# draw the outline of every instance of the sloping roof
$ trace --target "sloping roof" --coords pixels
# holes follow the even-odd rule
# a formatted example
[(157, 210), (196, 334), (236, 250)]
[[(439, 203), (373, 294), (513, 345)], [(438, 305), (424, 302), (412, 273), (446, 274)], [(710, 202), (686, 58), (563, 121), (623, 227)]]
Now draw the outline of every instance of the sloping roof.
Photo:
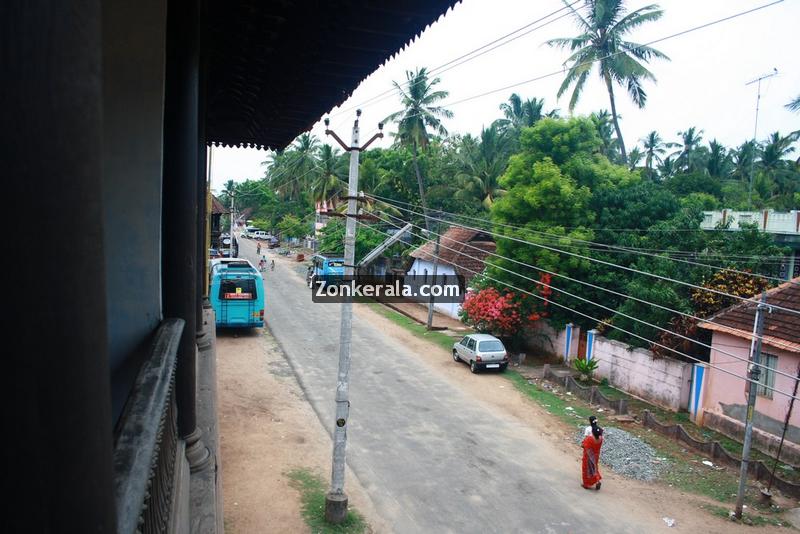
[[(439, 263), (453, 266), (457, 274), (464, 276), (467, 282), (473, 278), (475, 274), (483, 271), (485, 266), (485, 259), (496, 250), (496, 245), (488, 234), (475, 230), (459, 227), (451, 227), (440, 237)], [(423, 261), (433, 262), (434, 258), (435, 242), (429, 241), (412, 252), (410, 256)]]
[(229, 213), (229, 209), (226, 208), (219, 200), (216, 196), (212, 195), (212, 214), (225, 214)]
[[(800, 352), (800, 315), (791, 312), (773, 308), (771, 312), (764, 316), (763, 343), (770, 346), (793, 352)], [(728, 308), (718, 313), (698, 326), (709, 330), (722, 332), (746, 339), (751, 339), (755, 318), (756, 303), (744, 302)], [(767, 291), (766, 303), (774, 305), (800, 312), (800, 276)]]
[[(457, 2), (453, 0), (349, 0), (304, 2), (293, 0), (209, 0), (204, 18), (203, 34), (207, 53), (207, 114), (206, 131), (208, 142), (216, 144), (283, 149), (299, 134), (309, 129), (325, 113), (348, 98), (361, 81), (394, 55)], [(385, 117), (370, 117), (368, 121), (376, 123)]]

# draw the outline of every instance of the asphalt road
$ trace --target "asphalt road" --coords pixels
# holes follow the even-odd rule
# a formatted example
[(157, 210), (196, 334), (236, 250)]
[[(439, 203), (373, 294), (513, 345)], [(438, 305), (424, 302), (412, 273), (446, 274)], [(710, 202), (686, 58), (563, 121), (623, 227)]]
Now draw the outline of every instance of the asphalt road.
[[(457, 385), (419, 365), (420, 356), (355, 316), (353, 326), (351, 377), (351, 406), (347, 453), (348, 463), (371, 497), (379, 513), (397, 533), (578, 532), (645, 532), (651, 529), (602, 507), (603, 495), (582, 489), (576, 463), (565, 454), (578, 454), (578, 450), (558, 451), (535, 431), (519, 421), (470, 397)], [(335, 387), (338, 361), (339, 304), (312, 304), (310, 291), (295, 273), (296, 265), (278, 261), (274, 272), (265, 272), (266, 317), (269, 328), (281, 346), (311, 404), (326, 428), (333, 429)], [(242, 239), (241, 254), (256, 261), (254, 243)]]

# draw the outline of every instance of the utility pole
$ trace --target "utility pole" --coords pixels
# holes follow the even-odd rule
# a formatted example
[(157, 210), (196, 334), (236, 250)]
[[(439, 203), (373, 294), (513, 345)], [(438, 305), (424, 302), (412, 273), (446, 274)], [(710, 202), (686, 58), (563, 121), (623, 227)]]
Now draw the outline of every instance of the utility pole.
[[(331, 486), (325, 498), (325, 517), (327, 521), (336, 524), (342, 523), (346, 519), (348, 506), (348, 498), (344, 491), (344, 482), (346, 462), (345, 458), (347, 437), (347, 427), (349, 416), (349, 374), (351, 355), (352, 323), (352, 296), (346, 296), (341, 305), (339, 360), (335, 401), (336, 405), (332, 461)], [(328, 129), (330, 122), (329, 118), (325, 118), (326, 135), (331, 135), (344, 150), (350, 153), (346, 222), (344, 259), (345, 263), (345, 280), (352, 279), (355, 272), (355, 258), (356, 226), (358, 216), (358, 200), (359, 158), (360, 152), (364, 150), (375, 140), (383, 137), (383, 124), (379, 122), (379, 133), (374, 136), (363, 146), (359, 148), (359, 118), (361, 114), (360, 108), (356, 113), (357, 117), (354, 122), (351, 145), (347, 146), (333, 131)]]
[(752, 439), (753, 419), (753, 414), (756, 402), (758, 383), (761, 371), (760, 362), (764, 318), (764, 314), (769, 308), (766, 304), (766, 293), (763, 292), (759, 303), (756, 308), (753, 336), (751, 343), (751, 355), (749, 365), (749, 377), (748, 400), (745, 424), (745, 430), (739, 483), (735, 511), (735, 517), (740, 520), (742, 516), (744, 494), (748, 475), (748, 466)]
[(230, 238), (229, 253), (229, 257), (232, 258), (234, 257), (234, 191), (235, 190), (231, 189), (230, 194), (231, 199), (230, 208), (230, 233), (229, 240)]
[(752, 211), (752, 192), (754, 180), (754, 164), (756, 155), (757, 133), (759, 109), (761, 93), (761, 81), (775, 76), (778, 74), (778, 70), (773, 67), (773, 72), (768, 74), (763, 75), (750, 81), (745, 84), (747, 86), (756, 83), (758, 88), (755, 115), (755, 120), (753, 142), (753, 151), (751, 159), (748, 200), (748, 208)]
[[(437, 231), (435, 232), (436, 236), (434, 247), (434, 259), (432, 273), (432, 280), (434, 284), (436, 283), (437, 271), (440, 246), (440, 235), (438, 223), (436, 223)], [(433, 294), (429, 297), (427, 323), (426, 328), (427, 330), (431, 331), (433, 326), (434, 300)], [(426, 223), (427, 221), (427, 211), (426, 213)], [(429, 225), (425, 226), (429, 228)]]

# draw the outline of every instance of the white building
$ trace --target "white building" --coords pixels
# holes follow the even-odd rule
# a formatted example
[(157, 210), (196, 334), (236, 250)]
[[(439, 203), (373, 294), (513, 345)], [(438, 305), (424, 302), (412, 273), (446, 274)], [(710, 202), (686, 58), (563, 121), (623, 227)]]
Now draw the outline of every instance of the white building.
[[(483, 272), (486, 258), (495, 251), (496, 246), (491, 236), (483, 232), (460, 227), (452, 227), (440, 237), (439, 261), (437, 268), (437, 275), (458, 275), (463, 276), (467, 287), (475, 274)], [(415, 250), (409, 255), (416, 259), (406, 274), (424, 276), (433, 274), (433, 266), (435, 242), (430, 241)], [(434, 309), (446, 315), (458, 319), (461, 306), (457, 303), (438, 303), (434, 301)]]

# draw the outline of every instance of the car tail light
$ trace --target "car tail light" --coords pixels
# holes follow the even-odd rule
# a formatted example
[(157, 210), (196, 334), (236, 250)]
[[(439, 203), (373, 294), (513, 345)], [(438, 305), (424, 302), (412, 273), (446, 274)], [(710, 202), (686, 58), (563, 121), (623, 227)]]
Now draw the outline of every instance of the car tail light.
[(264, 317), (264, 310), (262, 310), (264, 309), (260, 310), (259, 315), (262, 320)]
[(481, 356), (477, 355), (479, 356), (476, 356), (476, 360), (477, 362), (481, 362), (482, 360)]

